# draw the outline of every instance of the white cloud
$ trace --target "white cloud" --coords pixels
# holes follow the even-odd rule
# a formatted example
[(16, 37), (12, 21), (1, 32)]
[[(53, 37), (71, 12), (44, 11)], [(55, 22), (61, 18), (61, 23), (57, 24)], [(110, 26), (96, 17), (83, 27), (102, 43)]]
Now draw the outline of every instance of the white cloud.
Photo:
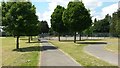
[(112, 13), (116, 12), (118, 8), (118, 3), (114, 3), (116, 4), (113, 4), (109, 6), (103, 8), (102, 10), (102, 14), (104, 17), (107, 13), (108, 14), (112, 15)]
[(107, 15), (108, 14), (112, 16), (113, 13), (117, 11), (118, 7), (118, 3), (114, 3), (116, 4), (113, 4), (109, 6), (107, 6), (101, 9), (101, 12), (96, 12), (92, 13), (93, 17), (94, 15), (93, 20), (96, 18), (99, 19), (99, 20), (104, 18), (106, 14)]
[(101, 6), (102, 4), (102, 2), (97, 0), (83, 0), (83, 2), (87, 8), (91, 9), (92, 10), (96, 8), (97, 7)]

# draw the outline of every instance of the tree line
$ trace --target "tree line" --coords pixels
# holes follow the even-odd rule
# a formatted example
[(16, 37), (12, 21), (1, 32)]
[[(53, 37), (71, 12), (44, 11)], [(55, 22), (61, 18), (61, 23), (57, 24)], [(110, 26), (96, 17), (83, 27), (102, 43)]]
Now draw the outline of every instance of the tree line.
[[(99, 33), (104, 34), (101, 36), (105, 36), (106, 33), (108, 35), (106, 36), (119, 37), (120, 35), (120, 18), (119, 20), (120, 16), (120, 9), (119, 9), (115, 12), (114, 12), (111, 17), (108, 13), (103, 19), (99, 20), (96, 19), (96, 17), (94, 21), (91, 20), (91, 18), (92, 18), (90, 14), (90, 10), (86, 9), (87, 8), (83, 5), (85, 4), (81, 2), (83, 1), (75, 0), (70, 2), (69, 2), (66, 9), (63, 7), (59, 5), (57, 5), (57, 6), (54, 10), (54, 11), (51, 16), (51, 29), (58, 33), (58, 39), (60, 42), (60, 36), (68, 33), (74, 33), (74, 42), (76, 42), (76, 33), (79, 33), (80, 35), (81, 36), (81, 34), (85, 34), (90, 35)], [(80, 36), (80, 41), (81, 39), (81, 38)]]
[(106, 33), (110, 35), (108, 36), (115, 37), (119, 37), (120, 35), (120, 18), (119, 20), (120, 16), (120, 10), (118, 9), (117, 11), (112, 14), (112, 16), (111, 16), (108, 14), (105, 16), (106, 17), (100, 20), (98, 20), (95, 18), (94, 22), (93, 22), (91, 27), (90, 28), (85, 30), (86, 31), (83, 31), (84, 34), (88, 34), (99, 33)]

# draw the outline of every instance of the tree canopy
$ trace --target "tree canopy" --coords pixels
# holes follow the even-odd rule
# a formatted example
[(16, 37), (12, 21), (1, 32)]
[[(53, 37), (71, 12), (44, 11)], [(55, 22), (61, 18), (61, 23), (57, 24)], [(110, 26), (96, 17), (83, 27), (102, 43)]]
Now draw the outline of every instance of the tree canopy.
[(112, 36), (120, 36), (120, 10), (118, 8), (118, 11), (113, 13), (110, 26), (110, 32)]
[(40, 21), (38, 25), (39, 26), (38, 31), (39, 29), (39, 33), (48, 33), (49, 31), (49, 27), (47, 21)]
[(109, 33), (110, 28), (110, 24), (111, 16), (107, 14), (104, 19), (96, 21), (98, 20), (95, 20), (94, 22), (94, 26), (93, 26), (95, 34), (96, 33)]

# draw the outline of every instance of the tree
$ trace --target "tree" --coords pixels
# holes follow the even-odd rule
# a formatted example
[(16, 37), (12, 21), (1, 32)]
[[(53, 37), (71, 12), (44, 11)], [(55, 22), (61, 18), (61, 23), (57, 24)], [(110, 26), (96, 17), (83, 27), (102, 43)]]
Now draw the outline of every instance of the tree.
[(117, 20), (118, 16), (117, 18), (117, 12), (114, 12), (112, 15), (112, 17), (110, 25), (110, 34), (113, 36), (117, 36), (116, 26), (117, 24), (118, 18)]
[(42, 33), (48, 33), (49, 31), (49, 27), (47, 21), (43, 21), (39, 22), (39, 32)]
[(51, 26), (54, 31), (58, 32), (58, 39), (60, 42), (60, 35), (65, 32), (67, 31), (67, 29), (64, 25), (63, 21), (62, 20), (62, 15), (65, 9), (65, 8), (59, 5), (57, 5), (57, 6), (54, 10), (54, 11), (51, 16)]
[(91, 17), (89, 11), (90, 10), (87, 10), (82, 2), (69, 2), (69, 3), (66, 10), (64, 11), (62, 19), (66, 27), (67, 26), (73, 33), (74, 31), (74, 42), (76, 42), (76, 32), (81, 32), (86, 29), (90, 27), (92, 22)]
[(24, 8), (24, 12), (28, 13), (24, 16), (27, 17), (23, 20), (27, 23), (26, 24), (25, 30), (26, 28), (25, 33), (25, 35), (29, 36), (28, 37), (28, 43), (30, 43), (30, 37), (31, 39), (33, 35), (34, 36), (38, 35), (38, 30), (37, 32), (38, 25), (37, 27), (38, 23), (38, 17), (36, 15), (36, 9), (34, 5), (33, 6), (31, 2), (27, 2), (27, 7), (29, 8)]
[(98, 22), (97, 21), (96, 17), (94, 20), (94, 23)]
[(107, 14), (104, 19), (100, 20), (97, 21), (97, 19), (94, 23), (94, 27), (93, 25), (94, 29), (94, 32), (97, 33), (109, 33), (110, 27), (110, 22), (111, 16)]
[(88, 28), (83, 31), (84, 34), (88, 36), (87, 37), (92, 35), (93, 31), (93, 27), (92, 26)]
[(0, 4), (0, 27), (2, 24), (2, 8)]
[(3, 23), (5, 27), (5, 31), (9, 33), (9, 34), (13, 34), (12, 35), (17, 37), (16, 44), (16, 49), (19, 49), (19, 37), (23, 35), (28, 35), (28, 31), (30, 34), (31, 32), (29, 32), (29, 30), (30, 26), (32, 29), (32, 26), (36, 24), (37, 17), (35, 15), (35, 7), (31, 4), (33, 3), (27, 2), (19, 2), (19, 0), (15, 1), (17, 2), (8, 2), (4, 4), (6, 5), (1, 8), (4, 9), (5, 7), (5, 10), (3, 10), (3, 15), (1, 16), (5, 17), (1, 20), (3, 20), (2, 25)]
[(47, 21), (39, 21), (38, 26), (38, 30), (39, 34), (40, 34), (44, 35), (42, 34), (47, 33), (49, 32), (49, 27)]
[(116, 26), (115, 26), (118, 37), (120, 37), (120, 10), (117, 11), (117, 15), (116, 22), (117, 20)]

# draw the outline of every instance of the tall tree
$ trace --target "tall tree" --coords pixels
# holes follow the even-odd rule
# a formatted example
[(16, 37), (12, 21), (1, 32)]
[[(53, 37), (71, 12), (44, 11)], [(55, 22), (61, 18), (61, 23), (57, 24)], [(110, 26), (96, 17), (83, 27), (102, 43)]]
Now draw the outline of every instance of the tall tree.
[(27, 2), (19, 2), (19, 0), (18, 1), (16, 0), (16, 2), (9, 2), (5, 3), (5, 7), (1, 7), (4, 9), (4, 8), (6, 9), (2, 11), (5, 11), (5, 13), (3, 12), (4, 13), (3, 16), (5, 18), (2, 19), (5, 27), (5, 31), (9, 33), (9, 34), (13, 34), (12, 35), (17, 37), (16, 44), (16, 49), (19, 49), (19, 37), (23, 35), (28, 35), (28, 31), (30, 34), (31, 32), (29, 32), (30, 27), (32, 28), (33, 25), (36, 24), (37, 17), (35, 15), (35, 7), (31, 4), (33, 3)]
[(64, 25), (63, 21), (62, 20), (62, 15), (65, 9), (65, 8), (59, 5), (57, 5), (57, 6), (54, 10), (54, 11), (51, 16), (51, 26), (54, 31), (58, 32), (58, 39), (60, 42), (60, 35), (66, 31), (67, 29)]
[(86, 29), (90, 27), (92, 22), (91, 17), (89, 12), (90, 11), (86, 9), (83, 3), (79, 1), (80, 2), (69, 2), (69, 3), (66, 10), (65, 10), (63, 14), (63, 18), (62, 18), (65, 25), (66, 26), (73, 32), (74, 32), (74, 43), (76, 43), (76, 32), (81, 32)]
[(110, 34), (113, 36), (117, 36), (116, 26), (118, 19), (117, 20), (118, 16), (117, 18), (117, 12), (114, 12), (112, 15), (112, 17), (110, 25)]
[(98, 22), (97, 21), (96, 17), (94, 20), (94, 23)]

